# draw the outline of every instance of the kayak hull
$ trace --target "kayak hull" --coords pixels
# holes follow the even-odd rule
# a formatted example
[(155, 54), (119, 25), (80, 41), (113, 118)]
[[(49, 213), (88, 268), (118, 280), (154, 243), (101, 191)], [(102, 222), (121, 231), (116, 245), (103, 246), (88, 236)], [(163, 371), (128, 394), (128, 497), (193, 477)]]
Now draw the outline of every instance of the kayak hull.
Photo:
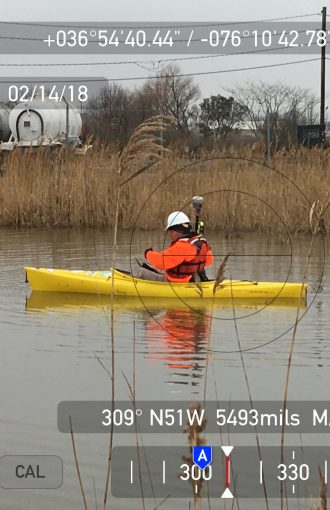
[(127, 273), (118, 270), (100, 271), (68, 270), (27, 267), (25, 269), (27, 279), (33, 291), (61, 292), (110, 296), (113, 292), (115, 296), (131, 297), (197, 299), (203, 298), (230, 299), (265, 299), (298, 299), (306, 301), (307, 291), (307, 285), (302, 283), (272, 282), (257, 282), (241, 280), (224, 280), (213, 295), (214, 281), (195, 283), (180, 283), (156, 282), (139, 279)]

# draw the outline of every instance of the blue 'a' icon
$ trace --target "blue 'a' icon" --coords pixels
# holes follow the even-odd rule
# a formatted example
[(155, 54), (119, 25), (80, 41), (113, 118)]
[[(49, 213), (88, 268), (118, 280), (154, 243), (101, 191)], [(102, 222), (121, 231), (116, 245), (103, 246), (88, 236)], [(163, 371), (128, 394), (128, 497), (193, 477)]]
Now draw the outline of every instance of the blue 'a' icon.
[(193, 462), (202, 470), (204, 470), (208, 465), (212, 463), (212, 446), (193, 446)]

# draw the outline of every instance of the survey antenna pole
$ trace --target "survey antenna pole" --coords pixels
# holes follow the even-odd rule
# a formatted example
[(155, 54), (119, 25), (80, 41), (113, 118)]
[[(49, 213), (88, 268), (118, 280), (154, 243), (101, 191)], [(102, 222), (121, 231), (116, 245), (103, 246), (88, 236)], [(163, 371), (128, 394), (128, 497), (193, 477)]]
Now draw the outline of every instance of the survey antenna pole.
[(195, 232), (198, 233), (199, 225), (199, 219), (201, 212), (203, 204), (203, 197), (198, 195), (192, 198), (192, 204), (195, 215)]

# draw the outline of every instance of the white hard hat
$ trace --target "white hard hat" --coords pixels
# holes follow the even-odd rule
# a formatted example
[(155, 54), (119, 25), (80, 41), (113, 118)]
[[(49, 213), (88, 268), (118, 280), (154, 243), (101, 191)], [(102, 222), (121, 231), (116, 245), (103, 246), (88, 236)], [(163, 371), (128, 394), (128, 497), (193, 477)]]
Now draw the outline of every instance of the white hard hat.
[(165, 226), (165, 230), (169, 229), (171, 227), (178, 225), (184, 225), (188, 227), (190, 223), (189, 217), (183, 212), (181, 211), (176, 211), (169, 214), (166, 227)]

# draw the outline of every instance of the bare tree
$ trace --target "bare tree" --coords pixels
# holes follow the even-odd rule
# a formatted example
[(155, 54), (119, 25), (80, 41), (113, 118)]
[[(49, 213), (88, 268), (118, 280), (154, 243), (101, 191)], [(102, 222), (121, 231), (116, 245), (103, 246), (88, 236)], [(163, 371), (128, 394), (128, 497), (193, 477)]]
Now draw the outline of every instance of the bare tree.
[(146, 119), (151, 117), (162, 113), (161, 103), (159, 98), (156, 92), (152, 86), (151, 88), (148, 80), (141, 88), (135, 90), (132, 96), (132, 108), (131, 112), (134, 119), (133, 124), (137, 125), (141, 123)]
[(251, 129), (257, 132), (262, 126), (267, 116), (271, 117), (272, 130), (274, 130), (277, 138), (279, 138), (280, 129), (291, 126), (291, 130), (296, 130), (298, 123), (311, 123), (315, 122), (315, 107), (318, 102), (314, 95), (307, 89), (296, 87), (292, 87), (286, 84), (279, 82), (271, 84), (260, 81), (258, 82), (249, 82), (244, 85), (239, 85), (230, 91), (239, 102), (247, 107), (246, 114), (247, 118), (250, 122)]
[(103, 88), (98, 96), (91, 99), (88, 105), (87, 111), (84, 115), (84, 123), (86, 135), (91, 134), (106, 144), (114, 142), (125, 143), (128, 138), (130, 130), (130, 111), (132, 100), (131, 93), (125, 89), (120, 85), (112, 84), (108, 87)]
[(180, 71), (177, 66), (169, 65), (162, 70), (155, 78), (149, 80), (141, 90), (140, 99), (142, 95), (149, 97), (149, 106), (159, 113), (166, 115), (170, 115), (174, 117), (177, 129), (182, 130), (189, 131), (191, 121), (194, 111), (193, 107), (194, 103), (200, 96), (199, 87), (193, 83), (192, 77), (184, 77), (180, 76)]

